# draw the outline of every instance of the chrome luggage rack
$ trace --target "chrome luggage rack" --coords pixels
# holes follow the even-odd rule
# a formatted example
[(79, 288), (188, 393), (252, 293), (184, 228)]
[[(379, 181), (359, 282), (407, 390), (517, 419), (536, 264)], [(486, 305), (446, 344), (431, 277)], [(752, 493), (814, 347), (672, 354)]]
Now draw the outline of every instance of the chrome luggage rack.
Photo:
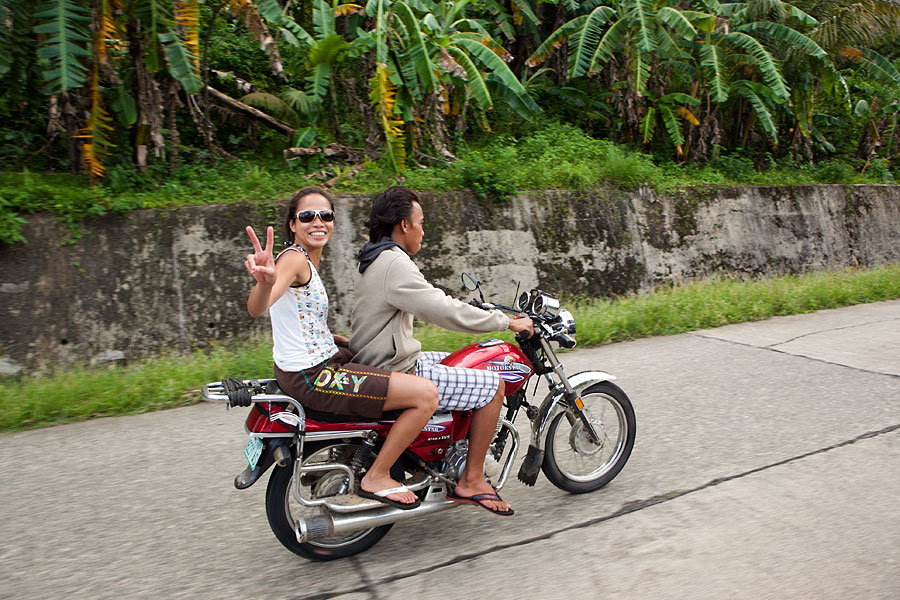
[[(203, 400), (210, 402), (225, 402), (229, 408), (235, 406), (249, 406), (254, 403), (286, 403), (296, 409), (299, 423), (299, 431), (295, 434), (258, 434), (248, 431), (251, 436), (263, 438), (274, 438), (295, 437), (296, 457), (302, 457), (305, 439), (314, 440), (343, 439), (351, 437), (365, 437), (369, 430), (307, 433), (305, 428), (306, 420), (304, 407), (295, 399), (281, 392), (274, 379), (261, 379), (241, 380), (234, 379), (209, 383), (203, 386), (201, 393)], [(322, 471), (342, 470), (346, 472), (350, 490), (355, 488), (355, 476), (349, 468), (339, 463), (303, 466), (302, 460), (294, 460), (294, 495), (300, 503), (306, 506), (323, 506), (335, 512), (354, 512), (384, 506), (381, 502), (362, 498), (352, 493), (318, 499), (308, 499), (301, 494), (301, 475)], [(415, 489), (420, 489), (428, 483), (424, 481), (416, 485)], [(237, 384), (241, 385), (240, 389), (234, 389)], [(230, 381), (233, 389), (228, 389)]]

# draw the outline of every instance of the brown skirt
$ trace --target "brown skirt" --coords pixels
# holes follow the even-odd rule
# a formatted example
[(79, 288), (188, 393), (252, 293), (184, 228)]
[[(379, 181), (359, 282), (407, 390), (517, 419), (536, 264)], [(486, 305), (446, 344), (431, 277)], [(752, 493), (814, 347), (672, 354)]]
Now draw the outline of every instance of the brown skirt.
[(339, 415), (351, 415), (375, 420), (382, 416), (384, 403), (387, 395), (390, 371), (370, 366), (350, 362), (354, 353), (345, 347), (339, 347), (339, 352), (320, 364), (305, 370), (296, 372), (285, 372), (275, 365), (274, 372), (277, 383), (283, 391), (300, 402), (305, 407), (312, 410)]

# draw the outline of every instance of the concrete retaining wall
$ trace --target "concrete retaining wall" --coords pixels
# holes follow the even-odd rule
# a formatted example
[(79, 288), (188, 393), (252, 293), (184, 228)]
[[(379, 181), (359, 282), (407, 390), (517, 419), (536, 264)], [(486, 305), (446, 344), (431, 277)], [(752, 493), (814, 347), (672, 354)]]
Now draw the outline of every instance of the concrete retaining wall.
[[(525, 289), (536, 285), (549, 292), (596, 296), (648, 289), (659, 283), (703, 278), (714, 273), (775, 274), (900, 262), (900, 186), (694, 187), (678, 194), (658, 195), (648, 188), (628, 193), (604, 189), (587, 192), (537, 192), (516, 197), (504, 205), (486, 203), (467, 193), (424, 194), (426, 242), (416, 260), (428, 278), (460, 297), (459, 273), (464, 270), (475, 274), (498, 300), (511, 300), (517, 280)], [(275, 212), (270, 208), (247, 205), (199, 206), (168, 211), (146, 210), (99, 218), (83, 225), (81, 240), (71, 246), (58, 243), (67, 236), (66, 228), (47, 216), (33, 216), (24, 231), (29, 244), (0, 248), (0, 372), (92, 361), (131, 359), (169, 349), (183, 350), (268, 329), (267, 319), (250, 319), (244, 305), (252, 282), (241, 264), (250, 247), (243, 228), (251, 223), (260, 233)], [(336, 231), (324, 256), (322, 271), (332, 302), (332, 320), (335, 331), (347, 331), (356, 251), (365, 239), (362, 225), (368, 213), (369, 197), (338, 197)]]

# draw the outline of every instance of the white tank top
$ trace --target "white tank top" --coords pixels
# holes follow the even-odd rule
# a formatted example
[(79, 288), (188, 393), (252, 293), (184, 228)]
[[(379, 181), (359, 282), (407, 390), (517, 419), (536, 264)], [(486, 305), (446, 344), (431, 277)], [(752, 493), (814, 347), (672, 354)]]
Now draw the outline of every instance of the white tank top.
[(328, 297), (320, 277), (305, 250), (298, 246), (292, 246), (278, 255), (276, 262), (286, 251), (302, 251), (310, 263), (311, 276), (308, 284), (298, 287), (289, 287), (284, 293), (269, 309), (273, 335), (273, 360), (282, 371), (295, 372), (307, 369), (320, 363), (337, 353), (338, 349), (327, 324), (328, 306)]

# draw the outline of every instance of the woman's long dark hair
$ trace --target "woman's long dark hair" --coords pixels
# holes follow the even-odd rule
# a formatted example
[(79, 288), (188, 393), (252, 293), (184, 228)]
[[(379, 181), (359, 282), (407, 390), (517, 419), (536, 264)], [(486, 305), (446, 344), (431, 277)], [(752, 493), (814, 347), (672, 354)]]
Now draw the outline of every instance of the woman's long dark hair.
[(375, 243), (385, 237), (390, 237), (393, 231), (394, 226), (403, 220), (410, 218), (412, 211), (412, 202), (420, 203), (417, 196), (412, 190), (402, 186), (393, 186), (376, 196), (373, 203), (369, 218), (364, 225), (369, 228), (369, 241)]
[(298, 208), (303, 198), (312, 194), (317, 194), (321, 195), (327, 199), (332, 210), (334, 210), (333, 201), (332, 197), (324, 189), (313, 186), (303, 188), (296, 192), (288, 204), (284, 222), (285, 243), (293, 243), (294, 239), (294, 233), (291, 228), (291, 222), (295, 219)]

